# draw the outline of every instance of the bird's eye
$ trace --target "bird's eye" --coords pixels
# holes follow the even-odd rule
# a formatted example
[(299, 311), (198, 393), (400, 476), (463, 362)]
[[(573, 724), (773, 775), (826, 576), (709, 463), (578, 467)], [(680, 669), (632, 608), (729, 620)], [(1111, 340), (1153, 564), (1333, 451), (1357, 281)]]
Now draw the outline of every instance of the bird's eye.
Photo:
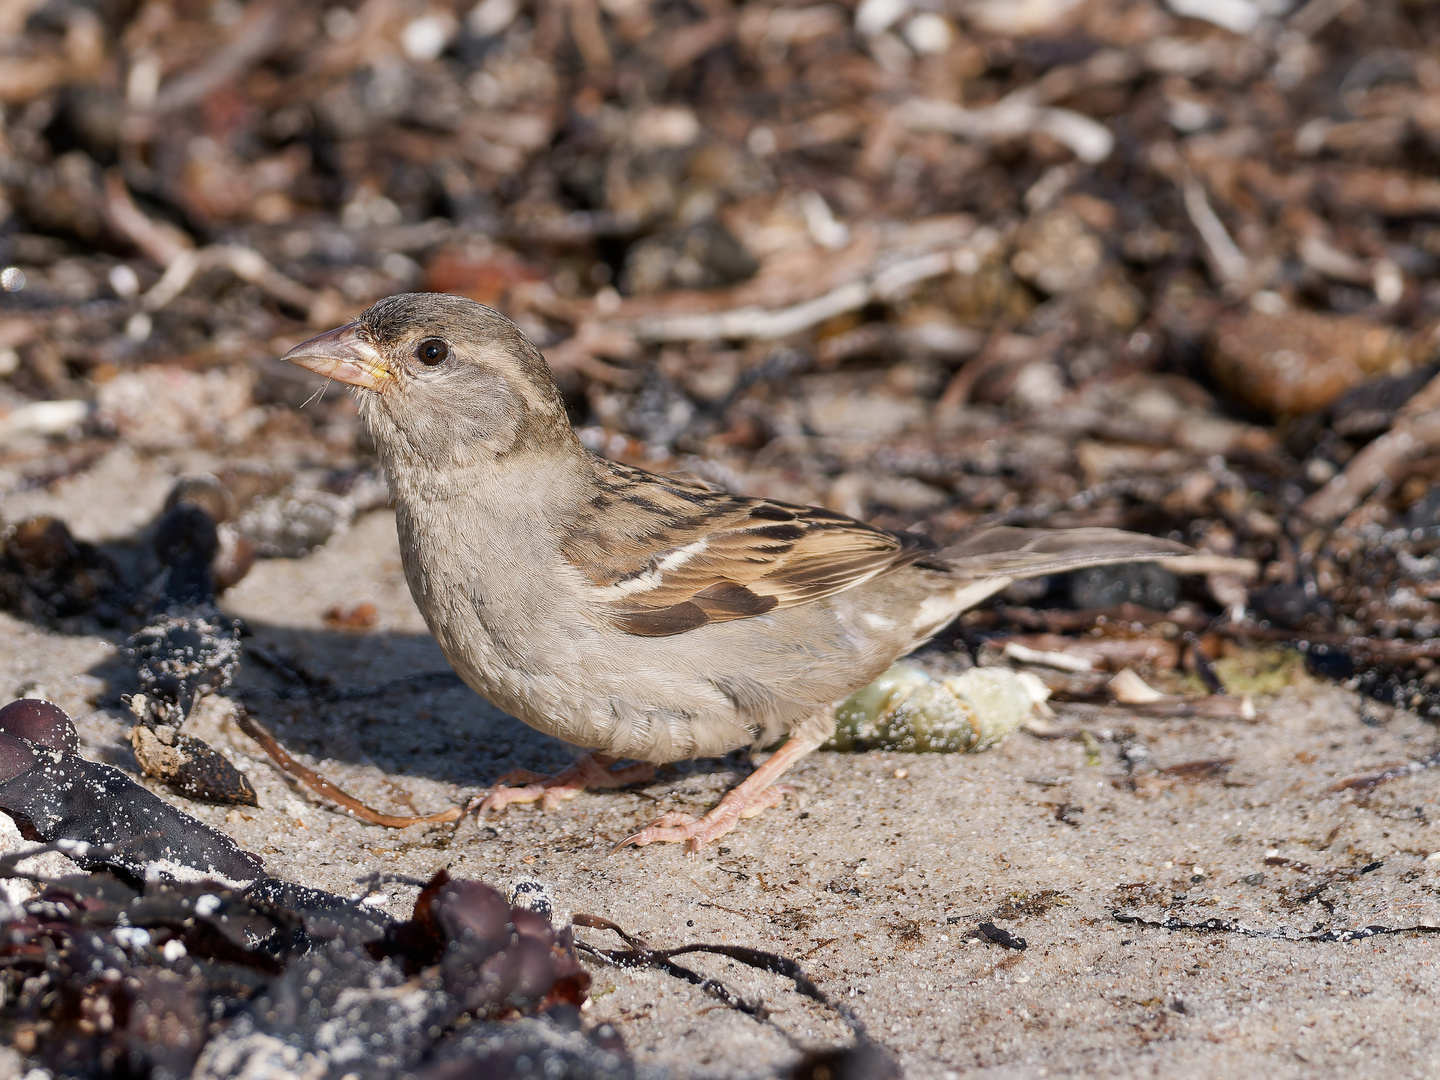
[(438, 338), (430, 338), (422, 341), (417, 348), (416, 353), (417, 358), (427, 365), (434, 366), (444, 362), (449, 356), (449, 347), (446, 342)]

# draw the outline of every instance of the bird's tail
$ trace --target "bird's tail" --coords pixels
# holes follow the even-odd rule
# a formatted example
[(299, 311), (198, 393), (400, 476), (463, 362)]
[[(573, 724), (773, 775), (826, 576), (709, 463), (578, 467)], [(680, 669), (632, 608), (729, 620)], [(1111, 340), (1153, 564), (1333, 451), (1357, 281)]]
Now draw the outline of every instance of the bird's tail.
[(1109, 528), (1082, 528), (1052, 530), (994, 527), (978, 533), (925, 559), (926, 563), (940, 563), (958, 576), (978, 581), (1001, 578), (1011, 581), (1099, 565), (1161, 559), (1178, 561), (1171, 568), (1184, 571), (1183, 556), (1192, 555), (1194, 550), (1178, 542)]

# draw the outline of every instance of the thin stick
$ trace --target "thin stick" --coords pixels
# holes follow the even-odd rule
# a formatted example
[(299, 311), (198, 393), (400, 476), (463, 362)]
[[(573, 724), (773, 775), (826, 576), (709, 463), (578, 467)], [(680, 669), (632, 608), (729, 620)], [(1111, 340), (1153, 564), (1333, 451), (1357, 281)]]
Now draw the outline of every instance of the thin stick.
[(1353, 636), (1340, 633), (1294, 631), (1277, 628), (1241, 624), (1215, 627), (1217, 632), (1229, 637), (1334, 646), (1389, 662), (1404, 662), (1426, 657), (1440, 657), (1440, 641), (1403, 640)]
[(1250, 261), (1235, 243), (1219, 217), (1211, 207), (1204, 188), (1200, 181), (1187, 172), (1181, 185), (1183, 205), (1204, 245), (1207, 261), (1221, 285), (1238, 286), (1249, 276), (1251, 270)]
[(1440, 375), (1436, 375), (1400, 409), (1390, 430), (1359, 451), (1343, 470), (1300, 506), (1300, 513), (1312, 521), (1322, 523), (1334, 521), (1348, 513), (1385, 480), (1393, 479), (1407, 461), (1419, 457), (1440, 445)]
[(236, 722), (244, 732), (257, 742), (284, 773), (298, 780), (313, 791), (326, 797), (339, 804), (351, 815), (369, 823), (391, 828), (404, 828), (419, 824), (454, 822), (464, 813), (458, 806), (426, 816), (399, 816), (384, 814), (369, 807), (343, 790), (320, 774), (295, 760), (269, 731), (242, 708), (235, 713)]
[(860, 309), (875, 300), (891, 300), (920, 283), (964, 268), (967, 249), (963, 244), (954, 248), (887, 262), (883, 260), (861, 278), (840, 285), (823, 294), (788, 307), (773, 309), (752, 305), (715, 312), (648, 316), (617, 324), (640, 339), (653, 342), (732, 340), (775, 340), (799, 333), (835, 316)]

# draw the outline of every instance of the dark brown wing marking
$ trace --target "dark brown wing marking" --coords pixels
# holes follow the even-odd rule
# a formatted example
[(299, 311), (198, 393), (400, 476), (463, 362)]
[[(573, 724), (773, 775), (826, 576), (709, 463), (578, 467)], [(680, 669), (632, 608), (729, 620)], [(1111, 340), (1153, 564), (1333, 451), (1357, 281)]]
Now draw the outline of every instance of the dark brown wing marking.
[[(670, 636), (710, 623), (753, 617), (772, 610), (820, 600), (924, 558), (935, 550), (934, 542), (917, 534), (888, 532), (832, 511), (706, 490), (606, 461), (597, 462), (603, 491), (578, 518), (563, 549), (566, 559), (587, 576), (615, 626), (639, 636)], [(622, 520), (600, 512), (605, 504), (619, 501), (631, 509)]]

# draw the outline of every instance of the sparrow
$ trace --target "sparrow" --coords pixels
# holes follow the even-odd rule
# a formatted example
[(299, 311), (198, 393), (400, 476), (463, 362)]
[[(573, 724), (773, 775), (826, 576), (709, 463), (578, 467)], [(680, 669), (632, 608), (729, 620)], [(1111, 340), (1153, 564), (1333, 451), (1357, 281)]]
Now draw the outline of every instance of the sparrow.
[(505, 316), (470, 299), (422, 292), (384, 298), (354, 321), (296, 346), (283, 359), (355, 388), (360, 415), (378, 451), (394, 503), (403, 567), (411, 594), (448, 661), (467, 684), (512, 717), (591, 752), (552, 778), (522, 770), (503, 776), (477, 806), (481, 812), (539, 800), (547, 810), (584, 789), (623, 786), (649, 777), (655, 765), (784, 743), (703, 817), (668, 813), (616, 846), (683, 841), (692, 852), (780, 800), (779, 775), (833, 733), (834, 706), (925, 642), (965, 610), (1021, 579), (1103, 564), (1184, 555), (1191, 549), (1168, 540), (1110, 529), (1039, 530), (991, 527), (945, 549), (923, 535), (885, 530), (831, 510), (727, 493), (695, 480), (659, 475), (596, 455), (580, 444), (547, 364), (536, 346)]

